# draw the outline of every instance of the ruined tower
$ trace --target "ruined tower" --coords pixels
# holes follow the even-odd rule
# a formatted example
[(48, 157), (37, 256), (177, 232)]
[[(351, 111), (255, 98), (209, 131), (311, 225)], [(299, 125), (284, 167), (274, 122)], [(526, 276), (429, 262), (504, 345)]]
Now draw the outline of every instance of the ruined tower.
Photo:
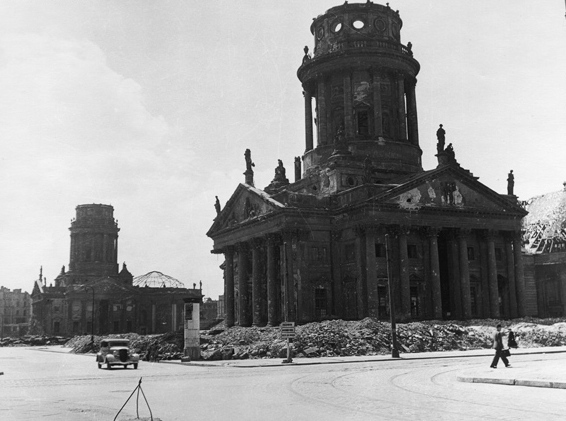
[(375, 183), (385, 182), (394, 177), (422, 171), (418, 134), (417, 111), (415, 91), (416, 77), (421, 65), (413, 58), (411, 43), (406, 46), (402, 44), (400, 32), (402, 23), (399, 13), (386, 6), (370, 3), (346, 4), (335, 7), (314, 19), (310, 28), (314, 38), (314, 49), (312, 57), (306, 46), (303, 62), (298, 71), (298, 77), (302, 83), (305, 105), (306, 147), (303, 157), (305, 177), (323, 169), (335, 181), (336, 189), (350, 188), (363, 183), (364, 167), (366, 176), (371, 172), (371, 181)]
[(82, 279), (75, 279), (74, 282), (82, 282), (84, 277), (99, 277), (107, 275), (118, 275), (117, 257), (118, 249), (118, 235), (119, 229), (113, 215), (113, 207), (109, 205), (97, 204), (88, 204), (76, 206), (76, 217), (71, 223), (71, 240), (70, 259), (68, 275), (71, 278), (78, 276)]

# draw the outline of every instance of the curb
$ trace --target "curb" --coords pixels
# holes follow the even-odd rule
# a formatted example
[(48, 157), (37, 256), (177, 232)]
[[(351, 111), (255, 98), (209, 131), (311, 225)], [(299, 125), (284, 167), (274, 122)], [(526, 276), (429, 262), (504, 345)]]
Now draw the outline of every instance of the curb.
[[(296, 358), (292, 364), (265, 364), (257, 363), (239, 364), (233, 362), (250, 361), (254, 360), (235, 360), (199, 361), (182, 362), (177, 360), (164, 360), (160, 362), (189, 366), (215, 367), (252, 368), (282, 367), (284, 366), (303, 366), (310, 365), (333, 364), (366, 363), (375, 363), (387, 361), (404, 361), (415, 360), (438, 359), (463, 358), (474, 358), (492, 356), (492, 352), (475, 355), (438, 355), (430, 356), (425, 353), (405, 354), (398, 358), (387, 358), (351, 360), (347, 361), (341, 360), (333, 361), (330, 359), (323, 361), (308, 361), (308, 358), (304, 359), (300, 359)], [(537, 355), (544, 354), (565, 353), (566, 350), (539, 350), (541, 351), (523, 352), (516, 352), (512, 355)], [(489, 383), (493, 379), (485, 378), (485, 383)], [(265, 359), (258, 359), (258, 361), (264, 361)], [(275, 359), (268, 359), (266, 360), (270, 361)], [(504, 385), (510, 383), (500, 383)], [(537, 386), (541, 388), (547, 386)]]
[(505, 385), (512, 385), (532, 387), (549, 388), (566, 389), (566, 382), (558, 382), (548, 381), (534, 380), (512, 379), (491, 378), (471, 377), (465, 377), (457, 376), (457, 380), (461, 382), (476, 383), (498, 384)]

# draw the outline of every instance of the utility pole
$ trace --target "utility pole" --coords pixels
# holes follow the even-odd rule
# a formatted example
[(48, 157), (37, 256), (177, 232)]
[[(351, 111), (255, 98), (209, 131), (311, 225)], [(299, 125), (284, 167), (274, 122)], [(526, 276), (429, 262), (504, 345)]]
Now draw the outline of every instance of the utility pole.
[(389, 234), (385, 233), (385, 238), (386, 259), (387, 275), (388, 283), (389, 305), (390, 313), (391, 335), (391, 353), (392, 358), (399, 358), (399, 353), (397, 345), (396, 325), (395, 316), (395, 308), (391, 275), (390, 264), (391, 266), (390, 257)]

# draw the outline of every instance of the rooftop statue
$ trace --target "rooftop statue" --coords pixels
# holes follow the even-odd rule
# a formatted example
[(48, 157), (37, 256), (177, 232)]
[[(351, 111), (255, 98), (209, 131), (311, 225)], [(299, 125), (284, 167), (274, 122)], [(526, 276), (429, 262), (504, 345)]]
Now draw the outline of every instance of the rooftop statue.
[(507, 185), (507, 194), (510, 195), (514, 195), (514, 179), (513, 170), (510, 170), (507, 180), (508, 184)]
[(437, 147), (437, 152), (439, 153), (444, 151), (445, 139), (445, 131), (442, 124), (440, 124), (436, 134), (438, 140)]

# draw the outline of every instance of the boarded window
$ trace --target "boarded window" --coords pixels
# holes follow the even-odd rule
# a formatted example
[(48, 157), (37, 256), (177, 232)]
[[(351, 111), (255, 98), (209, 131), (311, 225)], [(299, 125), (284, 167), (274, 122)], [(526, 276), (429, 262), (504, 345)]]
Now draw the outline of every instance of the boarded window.
[(408, 255), (409, 258), (414, 259), (418, 258), (418, 250), (417, 245), (411, 244), (410, 243), (407, 247), (407, 251)]

